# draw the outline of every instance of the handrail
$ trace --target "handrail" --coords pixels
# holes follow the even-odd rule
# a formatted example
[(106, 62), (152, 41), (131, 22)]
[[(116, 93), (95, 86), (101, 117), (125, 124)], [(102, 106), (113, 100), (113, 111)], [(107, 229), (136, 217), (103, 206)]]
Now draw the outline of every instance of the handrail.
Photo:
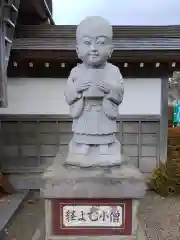
[(52, 16), (51, 11), (50, 11), (47, 3), (46, 0), (43, 0), (46, 11), (47, 14), (51, 24), (54, 25), (55, 25), (55, 23)]

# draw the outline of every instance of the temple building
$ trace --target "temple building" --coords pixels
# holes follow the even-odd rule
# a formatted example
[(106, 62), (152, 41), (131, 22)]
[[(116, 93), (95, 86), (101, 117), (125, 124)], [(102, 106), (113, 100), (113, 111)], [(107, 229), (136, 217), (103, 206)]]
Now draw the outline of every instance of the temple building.
[[(3, 172), (10, 174), (10, 179), (16, 188), (20, 189), (39, 188), (41, 185), (42, 173), (53, 160), (59, 150), (63, 155), (67, 153), (67, 146), (72, 136), (71, 125), (72, 120), (69, 114), (69, 110), (64, 99), (65, 83), (71, 69), (79, 63), (76, 55), (75, 36), (76, 25), (55, 25), (51, 15), (52, 11), (47, 2), (42, 8), (36, 5), (38, 1), (34, 0), (32, 4), (32, 11), (29, 18), (25, 11), (26, 7), (22, 5), (23, 12), (20, 5), (17, 21), (13, 37), (7, 42), (11, 44), (5, 61), (1, 50), (1, 92), (2, 102), (0, 112), (1, 125), (0, 136), (1, 166)], [(160, 26), (128, 26), (113, 25), (115, 50), (112, 57), (111, 62), (119, 67), (125, 81), (125, 92), (123, 104), (119, 107), (119, 117), (118, 121), (119, 127), (117, 135), (122, 144), (122, 150), (126, 160), (139, 167), (142, 172), (149, 175), (153, 169), (166, 160), (168, 115), (168, 80), (174, 71), (178, 71), (180, 67), (180, 26), (176, 25)], [(4, 70), (5, 62), (7, 66), (7, 75)], [(34, 22), (29, 22), (31, 18)]]
[[(8, 120), (9, 116), (3, 113), (4, 110), (9, 108), (11, 100), (9, 98), (11, 91), (9, 87), (10, 81), (7, 77), (9, 70), (9, 65), (11, 57), (13, 43), (16, 32), (23, 25), (49, 25), (54, 24), (52, 16), (52, 0), (32, 0), (28, 1), (12, 0), (1, 0), (0, 3), (0, 113), (0, 182), (0, 198), (2, 198), (0, 202), (0, 214), (1, 218), (0, 225), (0, 239), (7, 239), (7, 232), (6, 228), (8, 225), (10, 220), (28, 193), (27, 186), (24, 185), (25, 191), (18, 192), (13, 188), (11, 179), (8, 179), (8, 173), (16, 173), (15, 168), (13, 171), (13, 166), (17, 167), (20, 163), (20, 158), (16, 154), (15, 149), (18, 144), (20, 139), (16, 133), (17, 133), (14, 128), (18, 127), (13, 122)], [(16, 99), (17, 106), (21, 100)], [(14, 188), (19, 187), (15, 184)], [(7, 167), (6, 169), (7, 164), (12, 168)], [(16, 162), (14, 166), (13, 160)], [(18, 151), (20, 154), (20, 147)], [(16, 172), (20, 174), (20, 171)], [(12, 154), (9, 155), (10, 151)]]

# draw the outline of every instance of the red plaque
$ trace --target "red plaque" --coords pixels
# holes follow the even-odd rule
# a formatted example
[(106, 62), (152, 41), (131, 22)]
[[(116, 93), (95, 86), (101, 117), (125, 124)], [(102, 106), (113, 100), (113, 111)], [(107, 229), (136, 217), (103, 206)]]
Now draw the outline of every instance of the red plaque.
[(132, 234), (132, 200), (126, 200), (104, 199), (51, 199), (51, 208), (52, 212), (51, 216), (52, 230), (52, 235), (60, 236), (61, 235), (70, 235), (89, 236), (94, 235), (98, 236), (105, 235), (127, 235), (127, 236)]

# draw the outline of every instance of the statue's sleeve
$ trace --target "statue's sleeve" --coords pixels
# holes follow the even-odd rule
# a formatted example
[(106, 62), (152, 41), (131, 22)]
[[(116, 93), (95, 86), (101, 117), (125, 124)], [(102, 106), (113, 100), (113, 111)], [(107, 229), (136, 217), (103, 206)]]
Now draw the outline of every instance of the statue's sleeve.
[(81, 116), (84, 105), (83, 98), (82, 99), (82, 94), (78, 94), (75, 87), (75, 83), (77, 75), (77, 67), (74, 67), (71, 72), (67, 81), (65, 93), (65, 97), (66, 101), (70, 108), (70, 113), (73, 118), (77, 118)]
[(123, 100), (124, 90), (124, 82), (121, 74), (118, 68), (116, 66), (113, 70), (112, 78), (113, 76), (112, 82), (111, 89), (109, 93), (105, 98), (103, 103), (105, 115), (109, 118), (112, 119), (116, 119), (118, 115), (118, 108), (120, 104), (121, 104)]
[(124, 89), (124, 82), (121, 74), (118, 68), (116, 67), (114, 71), (114, 74), (112, 75), (113, 79), (113, 83), (112, 88), (110, 91), (111, 92), (107, 95), (107, 99), (113, 103), (119, 106), (122, 102), (123, 101)]
[(67, 81), (66, 85), (65, 96), (65, 97), (67, 104), (71, 106), (73, 104), (78, 100), (81, 98), (81, 94), (78, 94), (75, 87), (76, 75), (77, 68), (76, 67), (72, 69)]

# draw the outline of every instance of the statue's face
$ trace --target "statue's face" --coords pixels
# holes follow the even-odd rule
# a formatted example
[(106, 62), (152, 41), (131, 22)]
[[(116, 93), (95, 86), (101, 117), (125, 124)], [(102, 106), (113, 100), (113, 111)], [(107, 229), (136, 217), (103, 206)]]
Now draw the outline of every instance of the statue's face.
[(87, 66), (92, 67), (100, 66), (106, 62), (109, 57), (111, 57), (112, 51), (112, 46), (111, 39), (110, 39), (107, 37), (102, 35), (100, 36), (93, 36), (93, 34), (91, 35), (85, 35), (79, 38), (77, 42), (77, 54), (78, 56)]

